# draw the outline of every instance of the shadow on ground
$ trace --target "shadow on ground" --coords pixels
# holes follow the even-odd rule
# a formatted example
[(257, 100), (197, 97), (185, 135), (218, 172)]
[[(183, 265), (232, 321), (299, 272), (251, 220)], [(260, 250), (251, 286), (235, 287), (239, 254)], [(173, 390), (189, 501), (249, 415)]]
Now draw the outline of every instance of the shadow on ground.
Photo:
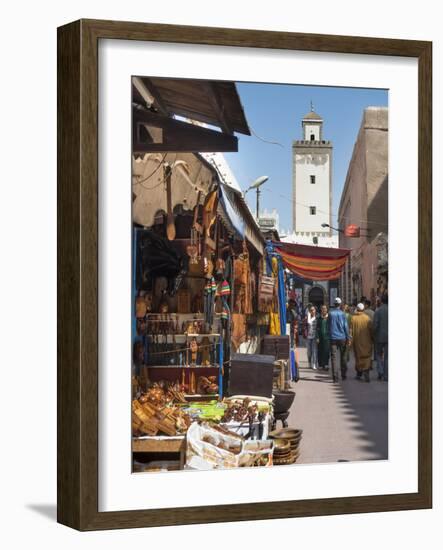
[[(378, 381), (375, 368), (370, 371), (371, 383), (355, 380), (355, 372), (352, 354), (348, 366), (347, 380), (340, 380), (336, 383), (332, 383), (331, 368), (327, 371), (310, 369), (305, 359), (306, 350), (302, 348), (300, 352), (301, 357), (299, 373), (300, 377), (299, 382), (294, 385), (293, 389), (297, 392), (303, 383), (304, 391), (309, 392), (309, 402), (304, 401), (306, 407), (312, 408), (312, 415), (321, 421), (322, 417), (318, 415), (320, 409), (327, 407), (335, 410), (324, 411), (332, 417), (328, 420), (333, 432), (334, 417), (342, 429), (341, 435), (352, 433), (352, 445), (355, 451), (361, 452), (362, 460), (388, 460), (388, 387), (386, 382)], [(332, 433), (325, 433), (324, 443), (326, 448)], [(340, 442), (331, 446), (336, 449), (340, 447)], [(339, 461), (346, 461), (342, 454)], [(312, 428), (316, 433), (320, 428)], [(321, 384), (311, 384), (313, 382)]]

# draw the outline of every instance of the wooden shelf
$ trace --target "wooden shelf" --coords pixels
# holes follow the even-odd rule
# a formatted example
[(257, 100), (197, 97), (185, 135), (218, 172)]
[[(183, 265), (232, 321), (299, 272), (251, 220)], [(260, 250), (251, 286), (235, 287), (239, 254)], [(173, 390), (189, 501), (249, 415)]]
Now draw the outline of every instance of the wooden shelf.
[(133, 437), (132, 442), (132, 452), (179, 452), (185, 449), (185, 435), (179, 435), (177, 436), (149, 436)]
[[(158, 319), (161, 321), (167, 322), (173, 320), (165, 318), (165, 316), (172, 316), (176, 317), (181, 316), (187, 316), (204, 315), (200, 312), (201, 313), (195, 312), (178, 312), (158, 313), (154, 312), (150, 313), (146, 313), (147, 320), (149, 320), (149, 317), (163, 317), (163, 319)], [(204, 320), (204, 317), (195, 317), (191, 320)]]
[(218, 333), (210, 333), (206, 334), (200, 333), (187, 333), (189, 334), (185, 334), (185, 336), (192, 337), (199, 337), (197, 336), (206, 337), (220, 337), (220, 334)]
[[(195, 337), (199, 336), (204, 337), (218, 337), (221, 335), (218, 333), (160, 333), (159, 336), (165, 336), (170, 337), (168, 336), (183, 337)], [(151, 334), (147, 335), (150, 336), (154, 336)]]
[(202, 365), (193, 365), (195, 366), (189, 365), (145, 365), (145, 367), (150, 368), (160, 368), (181, 369), (219, 369), (219, 365), (210, 365), (206, 366)]
[(215, 393), (217, 394), (184, 394), (185, 399), (200, 398), (207, 398), (211, 399), (220, 397), (219, 396), (219, 393)]

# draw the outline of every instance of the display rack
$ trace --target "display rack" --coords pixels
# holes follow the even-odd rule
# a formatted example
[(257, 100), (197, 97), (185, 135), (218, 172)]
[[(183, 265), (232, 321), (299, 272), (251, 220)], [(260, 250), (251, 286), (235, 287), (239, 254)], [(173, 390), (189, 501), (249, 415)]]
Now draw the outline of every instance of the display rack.
[[(153, 336), (149, 334), (143, 337), (148, 339), (148, 346), (154, 344), (153, 339), (156, 338), (156, 345), (165, 347), (169, 344), (184, 344), (182, 348), (153, 352), (151, 355), (147, 354), (149, 359), (143, 366), (148, 372), (149, 379), (155, 382), (160, 379), (157, 372), (161, 373), (161, 379), (166, 378), (171, 381), (177, 380), (184, 386), (188, 388), (184, 393), (186, 399), (204, 400), (209, 399), (221, 399), (223, 395), (223, 344), (221, 334), (217, 332), (202, 333), (198, 332), (181, 333), (169, 332), (161, 332)], [(190, 340), (200, 341), (205, 338), (211, 340), (213, 347), (213, 356), (210, 364), (193, 363), (191, 359)], [(165, 327), (185, 317), (190, 321), (196, 321), (203, 320), (190, 313), (166, 313), (162, 314), (150, 313), (146, 316), (148, 321), (164, 323)], [(189, 389), (196, 389), (198, 384), (198, 378), (203, 375), (210, 376), (217, 376), (218, 392), (214, 393), (202, 393), (195, 391), (189, 391)], [(161, 357), (179, 355), (183, 359), (183, 363), (157, 364), (153, 358), (156, 353)], [(199, 377), (194, 373), (199, 371)]]

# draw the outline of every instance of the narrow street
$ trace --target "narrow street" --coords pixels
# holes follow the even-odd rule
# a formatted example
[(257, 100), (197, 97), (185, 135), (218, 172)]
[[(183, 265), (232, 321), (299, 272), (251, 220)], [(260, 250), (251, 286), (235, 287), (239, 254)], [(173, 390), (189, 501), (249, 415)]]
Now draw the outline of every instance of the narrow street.
[(313, 370), (308, 367), (306, 348), (298, 348), (300, 367), (300, 381), (291, 385), (296, 394), (288, 420), (289, 426), (303, 429), (300, 457), (296, 463), (319, 463), (342, 462), (361, 460), (388, 459), (388, 383), (378, 381), (374, 362), (370, 384), (354, 379), (355, 373), (352, 356), (349, 363), (347, 380), (332, 384), (331, 371)]

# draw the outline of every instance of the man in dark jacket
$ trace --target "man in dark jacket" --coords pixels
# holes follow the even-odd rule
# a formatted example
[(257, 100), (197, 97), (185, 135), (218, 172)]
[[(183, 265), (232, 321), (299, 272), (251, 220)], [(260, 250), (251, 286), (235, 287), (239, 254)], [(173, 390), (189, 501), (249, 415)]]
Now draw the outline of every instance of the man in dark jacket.
[(381, 300), (382, 304), (375, 312), (374, 317), (373, 328), (377, 361), (378, 379), (386, 381), (388, 380), (388, 298), (387, 294), (384, 294)]
[(347, 370), (346, 353), (346, 349), (349, 343), (349, 329), (345, 313), (341, 309), (341, 299), (337, 297), (334, 302), (334, 307), (330, 310), (328, 319), (329, 323), (329, 336), (330, 342), (331, 364), (332, 378), (334, 383), (336, 382), (338, 377), (337, 370), (337, 351), (340, 351), (340, 367), (342, 380), (346, 379)]

